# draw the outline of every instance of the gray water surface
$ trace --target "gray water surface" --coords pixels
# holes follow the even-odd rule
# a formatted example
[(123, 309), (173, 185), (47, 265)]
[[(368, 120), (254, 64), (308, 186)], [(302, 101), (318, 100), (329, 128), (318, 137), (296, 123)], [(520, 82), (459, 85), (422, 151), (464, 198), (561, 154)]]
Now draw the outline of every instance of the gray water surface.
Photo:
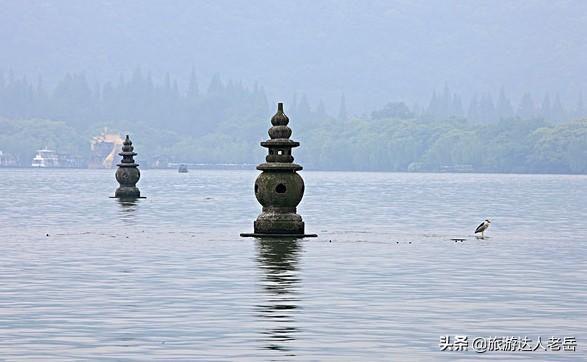
[[(252, 190), (257, 171), (192, 171), (182, 175), (173, 170), (143, 170), (139, 185), (146, 198), (127, 205), (110, 198), (116, 187), (112, 170), (63, 170), (1, 169), (0, 174), (0, 360), (16, 361), (139, 360), (391, 360), (395, 361), (464, 360), (585, 360), (587, 341), (587, 180), (586, 176), (303, 172), (307, 192), (299, 208), (309, 232), (319, 233), (319, 238), (294, 241), (263, 241), (239, 237), (239, 232), (249, 232), (260, 209)], [(572, 336), (577, 339), (577, 352), (440, 352), (440, 335), (558, 337)], [(473, 230), (486, 217), (493, 221), (486, 240), (474, 239)], [(449, 240), (456, 237), (466, 238), (462, 244)]]

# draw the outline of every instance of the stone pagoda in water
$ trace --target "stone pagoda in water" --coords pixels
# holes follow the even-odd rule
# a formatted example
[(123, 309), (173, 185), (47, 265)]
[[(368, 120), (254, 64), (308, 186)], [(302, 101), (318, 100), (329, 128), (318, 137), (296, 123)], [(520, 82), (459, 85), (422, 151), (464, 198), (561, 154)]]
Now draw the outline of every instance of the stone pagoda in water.
[(115, 198), (124, 199), (132, 199), (141, 198), (140, 191), (136, 186), (136, 184), (140, 178), (140, 173), (138, 166), (133, 157), (137, 155), (137, 153), (133, 152), (134, 148), (127, 134), (123, 144), (122, 150), (119, 154), (122, 158), (121, 163), (117, 164), (118, 168), (115, 175), (120, 185), (115, 192)]
[(256, 198), (262, 206), (262, 212), (254, 223), (254, 233), (244, 233), (240, 236), (267, 237), (315, 237), (315, 234), (305, 234), (304, 223), (301, 216), (296, 213), (296, 207), (301, 202), (304, 191), (304, 183), (302, 177), (296, 172), (302, 170), (302, 166), (293, 163), (292, 148), (298, 147), (300, 143), (289, 139), (293, 131), (288, 127), (289, 119), (283, 112), (283, 103), (278, 103), (278, 110), (271, 120), (272, 126), (269, 130), (270, 139), (261, 143), (261, 146), (268, 148), (268, 154), (265, 162), (256, 167), (263, 172), (257, 177), (254, 188)]

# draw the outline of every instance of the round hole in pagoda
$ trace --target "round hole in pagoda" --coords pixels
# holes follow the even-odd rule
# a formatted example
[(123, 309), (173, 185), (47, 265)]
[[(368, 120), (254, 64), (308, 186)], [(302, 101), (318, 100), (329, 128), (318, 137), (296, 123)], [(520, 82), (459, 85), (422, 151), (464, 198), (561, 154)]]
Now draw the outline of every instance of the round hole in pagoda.
[(286, 187), (285, 185), (280, 183), (280, 184), (277, 185), (275, 189), (276, 192), (281, 194), (286, 192)]
[(278, 150), (277, 153), (279, 155), (283, 155), (284, 154), (283, 150)]

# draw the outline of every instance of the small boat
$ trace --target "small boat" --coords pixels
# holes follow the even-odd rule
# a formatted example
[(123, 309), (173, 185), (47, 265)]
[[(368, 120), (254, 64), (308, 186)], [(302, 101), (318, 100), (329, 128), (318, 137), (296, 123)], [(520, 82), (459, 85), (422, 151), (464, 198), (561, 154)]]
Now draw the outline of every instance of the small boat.
[(178, 169), (178, 172), (181, 173), (188, 173), (188, 169), (186, 165), (182, 164), (181, 164)]
[(34, 158), (33, 158), (31, 166), (39, 168), (44, 168), (59, 167), (60, 165), (58, 154), (55, 151), (44, 148), (46, 149), (38, 150)]

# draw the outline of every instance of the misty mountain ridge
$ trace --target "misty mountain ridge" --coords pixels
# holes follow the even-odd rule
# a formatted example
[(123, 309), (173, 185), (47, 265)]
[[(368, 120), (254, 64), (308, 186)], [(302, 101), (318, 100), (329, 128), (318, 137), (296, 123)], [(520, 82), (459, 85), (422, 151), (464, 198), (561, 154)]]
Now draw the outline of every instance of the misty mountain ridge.
[(587, 32), (587, 3), (576, 1), (488, 2), (479, 0), (435, 2), (422, 0), (316, 1), (277, 2), (266, 0), (252, 2), (220, 0), (153, 2), (138, 1), (15, 1), (0, 0), (0, 123), (0, 149), (26, 167), (36, 149), (46, 146), (87, 158), (89, 139), (107, 127), (115, 132), (131, 132), (144, 167), (161, 154), (171, 160), (210, 163), (256, 163), (264, 157), (258, 142), (264, 138), (277, 101), (284, 101), (295, 138), (303, 143), (295, 155), (309, 169), (338, 169), (400, 171), (435, 171), (459, 168), (482, 172), (536, 172), (587, 173), (587, 136), (582, 95), (587, 86), (587, 48), (583, 47)]
[[(587, 173), (587, 125), (586, 121), (572, 121), (577, 114), (585, 114), (581, 101), (575, 110), (564, 110), (558, 98), (546, 98), (537, 106), (528, 93), (520, 104), (513, 104), (502, 89), (494, 103), (490, 94), (474, 97), (466, 112), (458, 95), (445, 86), (442, 93), (434, 93), (427, 108), (410, 107), (403, 102), (391, 102), (367, 115), (351, 116), (346, 109), (346, 97), (342, 95), (336, 116), (328, 115), (325, 103), (321, 101), (314, 108), (306, 95), (294, 96), (294, 101), (286, 104), (286, 112), (290, 118), (295, 137), (304, 143), (296, 154), (309, 169), (329, 169), (387, 171), (436, 171), (463, 166), (473, 171), (492, 172), (538, 172)], [(21, 165), (26, 166), (37, 148), (46, 146), (84, 158), (89, 157), (89, 140), (106, 127), (113, 131), (131, 133), (145, 167), (161, 156), (172, 162), (219, 163), (254, 163), (263, 158), (264, 151), (257, 143), (265, 137), (275, 105), (270, 103), (263, 87), (257, 84), (250, 87), (239, 81), (225, 81), (217, 74), (206, 88), (201, 86), (193, 72), (183, 90), (169, 74), (160, 83), (138, 69), (129, 77), (120, 77), (118, 82), (90, 85), (83, 74), (68, 74), (49, 92), (41, 81), (31, 82), (24, 77), (7, 76), (0, 83), (0, 113), (5, 119), (0, 121), (0, 149), (15, 155)]]
[(539, 103), (548, 91), (553, 98), (558, 93), (563, 104), (574, 106), (579, 94), (587, 89), (587, 78), (583, 69), (587, 61), (587, 50), (584, 46), (587, 29), (587, 3), (580, 1), (485, 2), (478, 0), (437, 2), (418, 0), (381, 1), (312, 1), (278, 2), (263, 0), (252, 3), (225, 0), (154, 2), (131, 0), (116, 2), (99, 0), (90, 2), (64, 1), (0, 1), (0, 42), (7, 51), (0, 52), (0, 68), (35, 77), (42, 73), (48, 85), (54, 85), (68, 72), (86, 72), (89, 82), (106, 81), (116, 82), (119, 74), (129, 74), (137, 64), (161, 76), (168, 72), (187, 80), (192, 66), (206, 83), (218, 72), (228, 79), (241, 79), (248, 84), (263, 83), (270, 98), (289, 100), (296, 91), (316, 100), (322, 99), (327, 104), (337, 104), (343, 92), (346, 96), (349, 113), (358, 114), (372, 111), (389, 100), (400, 100), (425, 107), (433, 90), (441, 91), (446, 80), (458, 94), (471, 95), (498, 91), (502, 86), (517, 102), (529, 90)]
[[(92, 123), (107, 120), (125, 120), (151, 123), (158, 126), (163, 125), (188, 133), (196, 123), (201, 134), (211, 128), (208, 118), (224, 119), (228, 116), (223, 113), (234, 104), (235, 109), (230, 111), (245, 118), (265, 115), (269, 110), (268, 97), (264, 87), (258, 83), (248, 86), (239, 80), (224, 81), (217, 72), (206, 86), (202, 86), (194, 70), (187, 79), (176, 79), (167, 74), (159, 82), (149, 73), (137, 68), (128, 76), (120, 75), (116, 82), (90, 83), (84, 73), (68, 74), (50, 90), (44, 85), (43, 76), (38, 76), (36, 81), (31, 81), (25, 76), (17, 76), (12, 72), (0, 73), (0, 115), (11, 118), (28, 118), (32, 117), (65, 120), (74, 124), (81, 122)], [(472, 122), (494, 122), (504, 119), (518, 118), (525, 119), (542, 119), (555, 123), (587, 117), (587, 111), (580, 93), (574, 105), (564, 106), (559, 95), (546, 93), (541, 101), (535, 101), (530, 92), (525, 92), (518, 104), (511, 100), (502, 87), (496, 95), (489, 92), (469, 96), (470, 102), (466, 105), (461, 94), (453, 93), (446, 83), (442, 92), (434, 91), (427, 105), (422, 107), (418, 104), (410, 105), (402, 101), (389, 101), (375, 110), (356, 116), (375, 119), (389, 117), (407, 118), (414, 117), (424, 117), (432, 119), (465, 118)], [(295, 93), (285, 101), (288, 112), (303, 122), (329, 118), (345, 119), (352, 116), (347, 109), (347, 98), (343, 92), (337, 104), (327, 104), (322, 100), (313, 100), (303, 93)], [(197, 108), (210, 101), (215, 102), (218, 109), (212, 104)], [(169, 123), (167, 115), (172, 115), (173, 122)]]

